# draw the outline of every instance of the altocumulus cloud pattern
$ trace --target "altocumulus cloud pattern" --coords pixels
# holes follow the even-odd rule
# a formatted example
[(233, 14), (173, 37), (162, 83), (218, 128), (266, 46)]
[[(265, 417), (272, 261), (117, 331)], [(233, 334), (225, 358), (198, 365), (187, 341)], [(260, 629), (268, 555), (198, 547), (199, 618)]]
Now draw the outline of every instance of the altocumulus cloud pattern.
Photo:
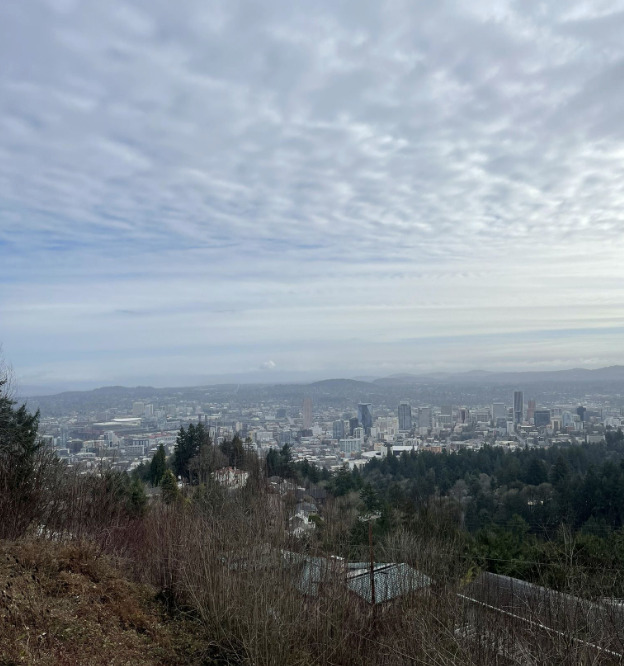
[(84, 385), (89, 382), (192, 382), (225, 375), (246, 379), (297, 378), (442, 369), (592, 366), (619, 362), (623, 326), (624, 150), (624, 2), (377, 2), (127, 1), (28, 0), (0, 3), (0, 340), (25, 386)]

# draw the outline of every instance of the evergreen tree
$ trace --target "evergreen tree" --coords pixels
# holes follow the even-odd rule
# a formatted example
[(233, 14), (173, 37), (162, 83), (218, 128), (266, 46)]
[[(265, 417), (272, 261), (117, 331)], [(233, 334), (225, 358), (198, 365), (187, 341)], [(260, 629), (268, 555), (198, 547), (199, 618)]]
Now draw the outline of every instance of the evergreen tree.
[(285, 478), (292, 478), (294, 475), (294, 465), (292, 451), (292, 447), (287, 443), (283, 445), (283, 446), (280, 452), (280, 461), (281, 475)]
[(279, 453), (276, 449), (272, 448), (268, 451), (265, 462), (266, 462), (266, 472), (268, 477), (275, 476), (279, 474), (280, 461), (280, 457)]
[(366, 483), (362, 488), (360, 492), (360, 497), (363, 504), (363, 513), (366, 515), (373, 514), (379, 511), (381, 507), (381, 503), (375, 491), (370, 483)]
[(565, 483), (568, 479), (570, 475), (570, 471), (569, 466), (562, 454), (560, 454), (550, 471), (550, 482), (556, 486), (559, 484)]
[(48, 501), (46, 494), (46, 472), (52, 470), (59, 462), (53, 452), (45, 449), (38, 435), (39, 412), (30, 415), (24, 404), (17, 409), (8, 392), (7, 378), (0, 376), (0, 516), (0, 538), (21, 536), (33, 522), (44, 520), (44, 514)]
[(192, 459), (199, 454), (202, 445), (210, 443), (209, 435), (203, 424), (199, 423), (198, 425), (190, 424), (187, 430), (181, 428), (177, 437), (172, 462), (172, 466), (176, 475), (190, 481), (189, 470), (189, 464)]
[(146, 483), (151, 483), (151, 463), (141, 462), (137, 467), (132, 470), (131, 474), (133, 478), (137, 478)]
[(0, 379), (0, 452), (3, 468), (11, 471), (11, 482), (14, 487), (28, 482), (28, 479), (35, 473), (34, 464), (37, 454), (43, 446), (38, 437), (39, 410), (34, 415), (27, 412), (25, 405), (15, 409), (15, 402), (7, 395), (5, 388), (7, 383), (7, 379)]
[(166, 456), (164, 446), (160, 444), (150, 463), (149, 479), (152, 486), (158, 486), (160, 483), (166, 471)]
[(144, 515), (146, 510), (148, 499), (143, 484), (140, 479), (135, 478), (130, 485), (127, 506), (128, 512), (130, 515), (139, 517)]
[(355, 489), (355, 483), (352, 475), (344, 465), (333, 477), (330, 489), (335, 496), (341, 496), (346, 494)]
[(227, 463), (230, 467), (241, 468), (244, 466), (245, 460), (245, 451), (243, 442), (237, 433), (232, 440), (224, 440), (219, 447), (221, 451), (227, 458)]
[(537, 486), (548, 481), (548, 473), (545, 465), (543, 461), (537, 458), (532, 458), (527, 469), (525, 477), (526, 483)]
[(186, 468), (188, 461), (186, 454), (188, 447), (188, 434), (184, 427), (182, 426), (177, 436), (172, 459), (172, 466), (173, 470), (177, 476), (183, 476), (186, 472)]
[(292, 447), (288, 444), (284, 444), (280, 450), (272, 449), (268, 452), (266, 459), (267, 476), (272, 476), (276, 475), (285, 478), (294, 478), (297, 471), (293, 460), (292, 451)]
[(177, 501), (180, 495), (180, 493), (175, 476), (171, 470), (167, 470), (163, 476), (160, 484), (161, 490), (161, 495), (162, 499), (165, 504), (171, 504)]

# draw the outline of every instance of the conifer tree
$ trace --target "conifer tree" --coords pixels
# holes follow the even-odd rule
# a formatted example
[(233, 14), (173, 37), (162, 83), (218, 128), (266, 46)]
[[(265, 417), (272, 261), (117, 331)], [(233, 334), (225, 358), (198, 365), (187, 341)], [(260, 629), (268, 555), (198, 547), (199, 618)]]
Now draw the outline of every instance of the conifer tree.
[(17, 409), (8, 389), (8, 380), (6, 375), (0, 375), (0, 516), (0, 537), (17, 537), (24, 533), (32, 522), (39, 518), (46, 504), (44, 470), (47, 464), (54, 464), (53, 453), (44, 450), (42, 441), (38, 436), (39, 412), (30, 415), (24, 404)]
[(176, 442), (172, 462), (173, 471), (176, 475), (189, 480), (189, 463), (194, 457), (198, 455), (202, 445), (210, 442), (209, 434), (203, 424), (199, 423), (198, 425), (190, 424), (186, 430), (182, 427), (179, 432)]
[(153, 486), (158, 486), (160, 483), (166, 471), (166, 456), (164, 448), (162, 444), (160, 444), (150, 463), (150, 481)]
[(245, 458), (245, 451), (243, 443), (238, 434), (234, 436), (232, 440), (226, 440), (221, 443), (220, 448), (223, 454), (227, 457), (228, 465), (232, 467), (241, 468), (244, 466)]
[(178, 488), (176, 478), (171, 470), (166, 470), (160, 483), (162, 500), (166, 504), (172, 504), (179, 498), (180, 492)]
[(145, 492), (144, 486), (140, 479), (136, 478), (131, 483), (129, 489), (127, 506), (129, 514), (138, 517), (143, 516), (146, 510), (148, 498)]

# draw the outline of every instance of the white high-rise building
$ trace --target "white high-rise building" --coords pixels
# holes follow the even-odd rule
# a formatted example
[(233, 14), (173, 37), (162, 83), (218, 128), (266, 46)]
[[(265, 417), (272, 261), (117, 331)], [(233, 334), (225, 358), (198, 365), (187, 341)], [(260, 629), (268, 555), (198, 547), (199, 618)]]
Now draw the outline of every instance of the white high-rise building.
[(359, 438), (346, 438), (340, 440), (339, 443), (340, 451), (348, 455), (361, 452), (362, 440)]

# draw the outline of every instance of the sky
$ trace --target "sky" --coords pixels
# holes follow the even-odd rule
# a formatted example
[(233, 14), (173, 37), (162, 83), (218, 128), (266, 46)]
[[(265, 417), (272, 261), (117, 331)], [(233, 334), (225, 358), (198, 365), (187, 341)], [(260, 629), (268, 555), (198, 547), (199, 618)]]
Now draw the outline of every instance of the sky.
[(290, 381), (436, 371), (556, 369), (624, 364), (624, 1), (506, 2), (286, 0), (5, 0), (0, 3), (0, 342), (23, 393), (116, 384), (165, 386), (230, 381)]

